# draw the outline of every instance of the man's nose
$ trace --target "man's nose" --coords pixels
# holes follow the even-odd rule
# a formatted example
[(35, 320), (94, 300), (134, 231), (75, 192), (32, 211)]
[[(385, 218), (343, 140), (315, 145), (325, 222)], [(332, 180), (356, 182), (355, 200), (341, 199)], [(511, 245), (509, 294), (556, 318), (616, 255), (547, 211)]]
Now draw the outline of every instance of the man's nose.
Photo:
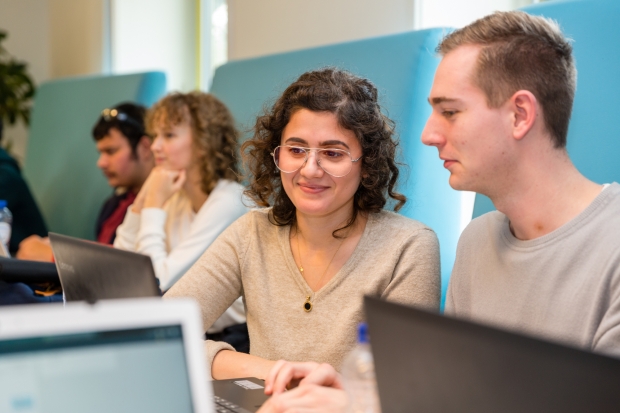
[(97, 167), (101, 169), (105, 169), (106, 168), (108, 164), (108, 160), (106, 155), (101, 153), (97, 161)]
[(434, 118), (436, 116), (432, 113), (429, 117), (421, 135), (421, 140), (424, 145), (431, 146), (440, 146), (443, 142), (443, 137), (439, 130), (437, 123)]

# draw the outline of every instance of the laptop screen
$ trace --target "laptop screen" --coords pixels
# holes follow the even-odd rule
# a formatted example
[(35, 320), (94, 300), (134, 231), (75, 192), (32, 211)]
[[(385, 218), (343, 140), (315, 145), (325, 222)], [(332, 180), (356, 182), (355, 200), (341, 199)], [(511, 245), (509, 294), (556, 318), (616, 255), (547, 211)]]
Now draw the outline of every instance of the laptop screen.
[(115, 412), (193, 412), (191, 394), (181, 325), (168, 325), (145, 328), (92, 332), (6, 340), (0, 341), (0, 412), (20, 412), (55, 413), (78, 412), (104, 413)]

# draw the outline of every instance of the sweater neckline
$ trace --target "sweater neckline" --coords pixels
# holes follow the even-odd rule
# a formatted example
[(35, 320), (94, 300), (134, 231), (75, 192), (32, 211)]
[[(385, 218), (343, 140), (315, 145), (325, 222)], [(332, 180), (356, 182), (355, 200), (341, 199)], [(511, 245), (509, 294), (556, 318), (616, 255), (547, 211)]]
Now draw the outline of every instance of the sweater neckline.
[(280, 246), (290, 275), (298, 285), (303, 295), (300, 299), (300, 309), (306, 296), (311, 295), (313, 305), (319, 297), (325, 292), (331, 289), (333, 285), (349, 273), (359, 260), (359, 256), (364, 250), (372, 231), (374, 231), (374, 224), (377, 219), (373, 213), (369, 213), (365, 227), (361, 237), (352, 254), (334, 276), (322, 287), (318, 291), (313, 291), (302, 275), (300, 273), (294, 258), (289, 241), (290, 237), (291, 225), (278, 227), (278, 237)]
[(529, 240), (521, 240), (515, 237), (510, 230), (508, 217), (503, 214), (502, 231), (502, 236), (507, 245), (514, 248), (521, 249), (535, 248), (555, 241), (571, 234), (577, 229), (581, 227), (582, 223), (590, 219), (597, 214), (599, 209), (603, 207), (615, 197), (620, 191), (620, 185), (614, 182), (599, 193), (595, 199), (581, 212), (562, 226), (547, 234), (537, 238)]

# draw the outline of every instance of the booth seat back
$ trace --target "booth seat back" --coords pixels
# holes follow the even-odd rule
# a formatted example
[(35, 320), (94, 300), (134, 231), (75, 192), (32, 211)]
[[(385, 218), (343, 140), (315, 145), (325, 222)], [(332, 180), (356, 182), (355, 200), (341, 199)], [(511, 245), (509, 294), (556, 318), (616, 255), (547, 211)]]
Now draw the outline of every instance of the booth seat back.
[[(577, 88), (569, 131), (567, 149), (574, 164), (587, 178), (598, 183), (609, 183), (620, 180), (620, 165), (617, 161), (620, 154), (620, 123), (616, 121), (616, 102), (620, 89), (620, 26), (617, 21), (620, 14), (620, 0), (569, 0), (537, 4), (521, 9), (531, 14), (544, 16), (557, 20), (566, 36), (574, 40), (573, 44), (577, 70)], [(475, 203), (473, 218), (495, 209), (493, 203), (486, 197), (477, 193)]]
[(149, 106), (165, 93), (166, 83), (164, 72), (150, 72), (139, 74), (74, 78), (51, 81), (40, 85), (35, 97), (24, 167), (24, 174), (36, 199), (50, 231), (87, 239), (93, 239), (96, 218), (104, 200), (113, 192), (96, 164), (98, 155), (91, 131), (102, 110), (124, 101), (130, 101)]
[(460, 195), (449, 187), (447, 171), (442, 167), (435, 149), (422, 146), (420, 136), (431, 109), (427, 101), (436, 68), (439, 60), (434, 51), (447, 29), (431, 29), (369, 39), (227, 63), (216, 71), (211, 90), (217, 96), (228, 106), (243, 129), (248, 131), (264, 108), (270, 106), (285, 88), (306, 71), (329, 66), (341, 68), (369, 79), (379, 88), (380, 103), (386, 115), (395, 121), (401, 145), (402, 159), (408, 166), (401, 168), (401, 182), (398, 190), (407, 196), (408, 201), (401, 212), (405, 215), (425, 223), (436, 231), (441, 245), (442, 283), (445, 290), (454, 260), (456, 244), (459, 235)]

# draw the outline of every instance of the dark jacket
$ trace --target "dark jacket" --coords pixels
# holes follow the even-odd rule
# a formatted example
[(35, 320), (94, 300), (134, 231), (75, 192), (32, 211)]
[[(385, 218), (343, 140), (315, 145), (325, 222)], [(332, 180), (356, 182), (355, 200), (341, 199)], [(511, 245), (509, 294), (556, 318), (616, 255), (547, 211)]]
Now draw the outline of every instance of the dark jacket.
[(47, 229), (43, 218), (31, 193), (27, 184), (23, 178), (17, 163), (4, 149), (0, 148), (0, 200), (7, 200), (7, 206), (13, 215), (12, 234), (9, 246), (9, 250), (13, 255), (17, 250), (20, 242), (25, 238), (34, 234), (41, 236), (47, 236)]

